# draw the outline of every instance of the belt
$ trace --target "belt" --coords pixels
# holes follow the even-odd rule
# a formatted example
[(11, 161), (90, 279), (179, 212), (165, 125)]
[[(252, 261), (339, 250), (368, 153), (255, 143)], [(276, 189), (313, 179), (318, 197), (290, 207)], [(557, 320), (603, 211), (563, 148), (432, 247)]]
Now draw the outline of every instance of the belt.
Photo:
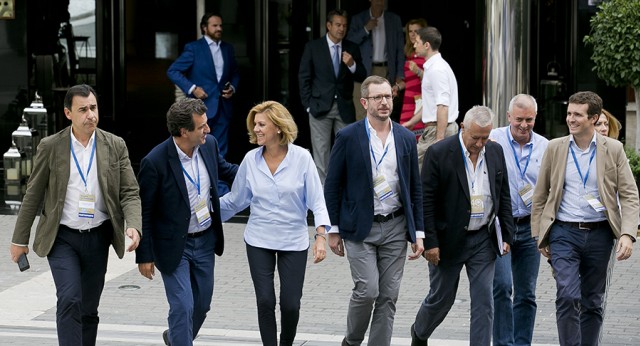
[(378, 67), (387, 67), (388, 63), (386, 62), (373, 62), (372, 65)]
[(519, 217), (515, 217), (513, 218), (514, 222), (514, 224), (517, 224), (530, 223), (530, 215), (526, 215), (526, 216)]
[[(431, 121), (433, 122), (428, 122), (424, 123), (425, 127), (435, 126), (437, 125), (437, 121)], [(449, 122), (448, 121), (447, 126), (453, 123), (454, 122)]]
[(375, 222), (380, 223), (384, 223), (389, 221), (400, 216), (404, 215), (404, 208), (400, 208), (395, 211), (386, 215), (374, 215), (373, 220)]
[(79, 233), (81, 234), (94, 232), (94, 233), (101, 230), (101, 229), (110, 225), (110, 221), (109, 220), (105, 220), (104, 222), (97, 226), (92, 228), (84, 229), (74, 229), (67, 226), (63, 224), (60, 224), (59, 229), (70, 231), (75, 233)]
[(584, 230), (591, 230), (604, 227), (608, 227), (610, 226), (607, 220), (600, 221), (596, 222), (569, 222), (558, 220), (554, 222), (560, 225), (563, 225)]
[(187, 237), (192, 238), (197, 238), (202, 236), (210, 229), (205, 229), (207, 230), (199, 231), (200, 232), (187, 233)]

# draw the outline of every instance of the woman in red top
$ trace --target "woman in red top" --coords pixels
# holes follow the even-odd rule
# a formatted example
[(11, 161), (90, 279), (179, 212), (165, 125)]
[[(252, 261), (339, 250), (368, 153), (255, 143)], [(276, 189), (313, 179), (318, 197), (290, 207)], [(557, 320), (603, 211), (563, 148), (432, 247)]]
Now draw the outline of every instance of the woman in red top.
[(416, 135), (416, 142), (419, 138), (424, 130), (424, 124), (421, 120), (421, 115), (412, 120), (415, 114), (421, 114), (422, 107), (421, 96), (421, 82), (423, 74), (423, 65), (426, 59), (417, 55), (414, 49), (414, 44), (417, 30), (427, 26), (426, 20), (422, 19), (414, 19), (407, 22), (405, 29), (406, 36), (405, 39), (405, 46), (404, 50), (406, 57), (404, 68), (404, 76), (405, 74), (404, 85), (405, 89), (404, 94), (403, 104), (400, 117), (400, 124), (405, 127), (413, 131)]

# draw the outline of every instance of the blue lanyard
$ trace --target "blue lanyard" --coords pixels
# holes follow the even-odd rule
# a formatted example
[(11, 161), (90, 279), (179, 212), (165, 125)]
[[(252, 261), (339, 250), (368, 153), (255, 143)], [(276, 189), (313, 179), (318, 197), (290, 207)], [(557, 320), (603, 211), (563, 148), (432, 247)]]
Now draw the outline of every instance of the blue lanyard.
[(574, 160), (574, 163), (578, 171), (580, 177), (583, 183), (583, 186), (586, 191), (586, 184), (589, 174), (590, 170), (590, 166), (592, 162), (596, 152), (595, 148), (592, 152), (589, 160), (589, 164), (587, 168), (587, 172), (583, 179), (583, 176), (574, 151), (570, 143), (570, 150)]
[(183, 171), (189, 181), (196, 187), (198, 194), (199, 197), (200, 195), (200, 177), (199, 172), (198, 155), (194, 153), (194, 158), (196, 165), (197, 182), (193, 180), (185, 169), (181, 161), (181, 165), (182, 171)]
[(388, 150), (389, 146), (386, 146), (382, 156), (379, 161), (376, 161), (376, 157), (371, 144), (370, 133), (368, 122), (365, 125), (366, 132), (369, 140), (369, 145), (371, 154), (375, 164), (376, 164), (376, 171), (378, 171), (378, 168), (388, 152)]
[[(469, 171), (467, 160), (467, 158), (465, 154), (465, 151), (462, 144), (459, 139), (459, 143), (461, 148), (463, 161), (465, 166), (465, 169), (470, 176), (471, 174)], [(474, 174), (471, 183), (473, 192), (474, 190), (475, 192), (475, 181), (478, 175)], [(483, 158), (479, 163), (475, 171), (476, 172), (481, 169), (480, 168), (484, 160)]]
[(521, 175), (521, 179), (526, 182), (525, 177), (526, 172), (532, 155), (533, 145), (533, 143), (531, 143), (529, 154), (525, 165), (524, 170), (522, 170), (517, 155), (516, 150), (513, 144), (513, 140), (510, 133), (510, 126), (507, 130), (508, 139), (511, 146), (513, 152), (516, 165)]
[(94, 137), (94, 142), (92, 148), (90, 156), (90, 159), (87, 170), (86, 177), (84, 175), (78, 161), (75, 153), (73, 149), (73, 139), (70, 140), (70, 150), (76, 165), (78, 172), (80, 176), (83, 181), (85, 188), (86, 191), (87, 187), (87, 179), (93, 162), (93, 158), (95, 153), (96, 147), (96, 140)]

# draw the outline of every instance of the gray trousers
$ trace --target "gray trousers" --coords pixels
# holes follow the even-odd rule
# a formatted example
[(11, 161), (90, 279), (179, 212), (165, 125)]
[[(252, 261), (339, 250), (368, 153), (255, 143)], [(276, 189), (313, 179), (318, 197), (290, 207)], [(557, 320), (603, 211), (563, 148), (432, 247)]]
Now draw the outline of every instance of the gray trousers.
[(309, 114), (309, 124), (313, 158), (317, 168), (320, 179), (323, 185), (326, 179), (328, 163), (331, 149), (331, 143), (334, 136), (338, 131), (346, 126), (338, 111), (337, 103), (334, 102), (328, 114), (322, 117), (317, 118)]
[(474, 232), (470, 232), (467, 236), (464, 248), (460, 250), (459, 260), (446, 265), (440, 264), (436, 266), (429, 262), (430, 288), (429, 293), (421, 305), (416, 317), (414, 328), (417, 336), (423, 340), (428, 339), (436, 328), (444, 320), (454, 303), (458, 287), (462, 266), (465, 265), (470, 286), (471, 313), (470, 332), (470, 346), (489, 346), (491, 342), (493, 315), (493, 281), (495, 270), (495, 261), (496, 255), (490, 243), (492, 239), (486, 229)]
[(345, 246), (354, 284), (347, 314), (347, 329), (345, 338), (349, 345), (360, 345), (364, 339), (370, 320), (371, 324), (368, 346), (390, 345), (397, 302), (407, 252), (406, 229), (406, 221), (404, 215), (383, 223), (374, 222), (370, 233), (363, 242), (345, 241)]

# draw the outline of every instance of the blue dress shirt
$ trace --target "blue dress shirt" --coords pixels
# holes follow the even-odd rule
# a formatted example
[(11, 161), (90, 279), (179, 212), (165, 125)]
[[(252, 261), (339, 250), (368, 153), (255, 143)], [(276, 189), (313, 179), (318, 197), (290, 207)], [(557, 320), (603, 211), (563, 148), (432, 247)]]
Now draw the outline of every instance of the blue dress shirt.
[(309, 248), (309, 239), (307, 217), (308, 210), (313, 211), (316, 228), (323, 225), (328, 232), (330, 228), (330, 221), (326, 207), (322, 186), (313, 160), (308, 150), (293, 144), (289, 144), (287, 154), (274, 173), (271, 173), (263, 157), (263, 147), (256, 148), (247, 153), (239, 167), (230, 193), (220, 198), (220, 209), (222, 221), (226, 221), (238, 212), (250, 205), (250, 214), (244, 235), (245, 242), (251, 246), (275, 250), (292, 251), (301, 251)]

